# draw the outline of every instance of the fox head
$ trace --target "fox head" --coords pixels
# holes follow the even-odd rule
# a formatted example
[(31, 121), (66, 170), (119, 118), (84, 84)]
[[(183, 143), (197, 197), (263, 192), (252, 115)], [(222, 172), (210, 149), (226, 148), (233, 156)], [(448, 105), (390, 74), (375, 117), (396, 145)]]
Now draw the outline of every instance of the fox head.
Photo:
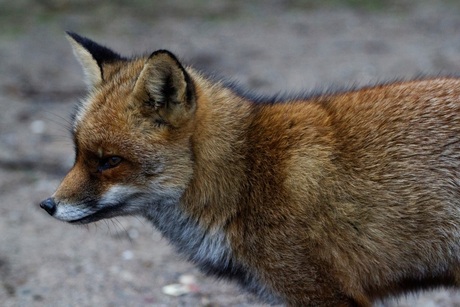
[(161, 49), (147, 56), (129, 59), (121, 56), (109, 49), (73, 33), (68, 33), (68, 38), (73, 48), (74, 53), (82, 66), (85, 74), (88, 93), (78, 107), (73, 119), (72, 133), (75, 146), (75, 163), (53, 195), (39, 205), (50, 214), (60, 220), (74, 223), (87, 223), (114, 216), (142, 214), (150, 206), (179, 200), (192, 176), (193, 170), (193, 151), (190, 139), (195, 122), (194, 118), (196, 107), (196, 93), (194, 84), (186, 70), (172, 53)]

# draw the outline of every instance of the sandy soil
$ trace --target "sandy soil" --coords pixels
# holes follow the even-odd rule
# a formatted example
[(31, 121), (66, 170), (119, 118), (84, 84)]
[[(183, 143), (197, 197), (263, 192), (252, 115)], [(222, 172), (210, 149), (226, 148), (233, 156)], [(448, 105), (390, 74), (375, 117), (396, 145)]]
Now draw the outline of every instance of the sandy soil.
[[(114, 6), (103, 0), (96, 5), (89, 1), (53, 0), (5, 2), (0, 0), (0, 128), (0, 302), (2, 306), (259, 306), (256, 299), (242, 293), (233, 285), (207, 278), (175, 254), (164, 239), (144, 220), (132, 218), (103, 221), (88, 227), (77, 227), (57, 222), (37, 207), (38, 202), (51, 194), (73, 161), (72, 144), (67, 130), (69, 114), (84, 91), (81, 71), (63, 34), (63, 30), (72, 30), (91, 37), (125, 54), (149, 52), (163, 47), (172, 50), (186, 62), (206, 71), (232, 78), (262, 94), (372, 83), (399, 78), (410, 78), (423, 74), (458, 74), (460, 70), (460, 5), (453, 3), (404, 1), (400, 4), (366, 9), (332, 5), (340, 1), (328, 1), (329, 6), (312, 7), (301, 1), (213, 1), (172, 1), (162, 5), (140, 0)], [(460, 292), (442, 290), (386, 302), (384, 306), (460, 306)], [(184, 280), (184, 276), (194, 276), (194, 291), (178, 297), (163, 294), (162, 287)]]

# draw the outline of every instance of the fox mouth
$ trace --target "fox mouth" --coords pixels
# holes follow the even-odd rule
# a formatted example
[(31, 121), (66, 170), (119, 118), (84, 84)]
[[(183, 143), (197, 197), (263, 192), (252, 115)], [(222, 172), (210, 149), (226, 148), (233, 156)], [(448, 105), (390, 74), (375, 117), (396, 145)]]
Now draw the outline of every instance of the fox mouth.
[(118, 187), (108, 192), (100, 199), (89, 199), (76, 203), (61, 202), (53, 197), (48, 198), (40, 203), (40, 207), (47, 211), (48, 214), (59, 220), (73, 224), (87, 224), (98, 221), (102, 219), (106, 219), (118, 216), (133, 215), (137, 214), (142, 211), (142, 206), (145, 200), (142, 196), (145, 195), (140, 191), (133, 191), (132, 189), (126, 193), (126, 189)]
[(98, 221), (99, 220), (122, 215), (126, 215), (125, 204), (124, 202), (110, 205), (109, 204), (99, 205), (94, 201), (88, 202), (83, 205), (68, 204), (57, 202), (52, 198), (49, 198), (41, 203), (40, 206), (47, 211), (50, 215), (59, 220), (73, 224), (86, 224)]
[(90, 214), (77, 219), (72, 220), (68, 221), (68, 223), (73, 224), (87, 224), (98, 221), (104, 219), (112, 218), (113, 217), (123, 215), (121, 208), (123, 207), (122, 203), (117, 205), (109, 206), (108, 207), (104, 207)]
[(72, 224), (87, 224), (98, 221), (103, 219), (114, 218), (112, 217), (131, 215), (135, 214), (132, 210), (132, 205), (130, 211), (130, 206), (129, 204), (138, 199), (142, 196), (142, 193), (134, 193), (122, 199), (118, 199), (115, 203), (108, 203), (98, 204), (96, 203), (92, 206), (96, 208), (99, 206), (100, 208), (88, 213), (87, 215), (67, 221)]

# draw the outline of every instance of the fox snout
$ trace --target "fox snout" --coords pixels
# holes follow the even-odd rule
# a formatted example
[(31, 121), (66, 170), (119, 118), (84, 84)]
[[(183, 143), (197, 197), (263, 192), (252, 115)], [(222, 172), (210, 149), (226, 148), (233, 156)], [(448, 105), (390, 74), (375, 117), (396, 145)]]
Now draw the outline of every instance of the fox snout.
[(40, 207), (45, 210), (52, 216), (53, 216), (56, 211), (57, 206), (56, 205), (54, 198), (51, 197), (44, 200), (40, 203)]

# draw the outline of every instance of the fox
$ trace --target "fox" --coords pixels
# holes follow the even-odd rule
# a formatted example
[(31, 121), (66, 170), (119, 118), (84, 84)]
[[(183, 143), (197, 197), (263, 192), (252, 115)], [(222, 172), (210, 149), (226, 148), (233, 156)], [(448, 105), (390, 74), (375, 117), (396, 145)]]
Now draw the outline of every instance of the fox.
[(52, 196), (40, 203), (41, 208), (58, 220), (79, 225), (119, 216), (140, 216), (151, 222), (177, 250), (206, 274), (235, 282), (267, 303), (291, 306), (372, 306), (375, 302), (406, 293), (440, 287), (458, 288), (460, 284), (460, 78), (448, 76), (427, 77), (406, 81), (397, 81), (341, 90), (317, 92), (281, 97), (261, 97), (223, 79), (217, 79), (181, 62), (172, 52), (162, 49), (141, 56), (125, 57), (106, 47), (76, 33), (68, 32), (67, 37), (84, 72), (88, 93), (80, 102), (72, 118), (71, 132), (75, 150), (75, 162)]

